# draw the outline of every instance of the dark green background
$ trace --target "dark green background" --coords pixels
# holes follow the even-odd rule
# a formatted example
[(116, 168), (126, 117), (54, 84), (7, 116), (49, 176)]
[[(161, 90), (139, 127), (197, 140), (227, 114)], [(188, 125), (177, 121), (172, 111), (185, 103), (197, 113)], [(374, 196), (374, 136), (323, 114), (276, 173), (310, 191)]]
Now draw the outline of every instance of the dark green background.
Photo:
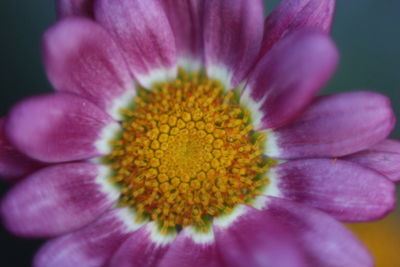
[[(389, 95), (398, 118), (400, 115), (400, 0), (337, 0), (337, 10), (332, 35), (338, 46), (341, 54), (341, 61), (337, 73), (328, 85), (324, 92), (330, 93), (361, 89), (368, 89)], [(2, 0), (0, 4), (0, 26), (1, 31), (0, 54), (0, 103), (0, 116), (5, 115), (10, 107), (18, 101), (28, 96), (51, 91), (51, 87), (47, 81), (41, 64), (40, 45), (41, 36), (44, 30), (55, 21), (54, 2), (50, 0), (38, 1), (24, 1)], [(0, 238), (1, 250), (0, 266), (29, 266), (33, 253), (41, 242), (17, 239), (2, 230)], [(266, 1), (267, 7), (266, 13), (280, 1), (274, 0)], [(398, 124), (391, 137), (400, 139), (400, 128)], [(1, 193), (7, 190), (7, 186), (1, 183)]]

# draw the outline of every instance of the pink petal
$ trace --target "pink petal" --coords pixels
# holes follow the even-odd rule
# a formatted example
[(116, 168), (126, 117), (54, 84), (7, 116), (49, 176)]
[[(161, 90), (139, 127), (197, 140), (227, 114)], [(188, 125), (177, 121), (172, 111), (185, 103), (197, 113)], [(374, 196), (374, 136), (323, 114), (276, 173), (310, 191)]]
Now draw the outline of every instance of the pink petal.
[(59, 17), (61, 18), (67, 16), (78, 16), (93, 17), (93, 6), (94, 0), (57, 0), (57, 12)]
[(322, 32), (328, 33), (331, 27), (335, 8), (335, 0), (283, 0), (280, 4), (267, 18), (265, 22), (264, 37), (261, 50), (261, 55), (263, 55), (269, 51), (275, 43), (297, 29), (306, 28), (315, 28)]
[(148, 224), (137, 231), (130, 236), (119, 248), (115, 253), (109, 263), (108, 267), (128, 267), (135, 266), (146, 267), (159, 266), (158, 263), (162, 258), (170, 245), (158, 244), (151, 239), (150, 224)]
[(355, 222), (358, 221), (366, 221), (379, 219), (394, 209), (396, 200), (394, 184), (379, 173), (352, 163), (343, 160), (329, 159), (309, 159), (303, 160), (290, 161), (276, 166), (271, 170), (276, 174), (271, 177), (275, 182), (280, 192), (278, 196), (308, 205), (322, 210), (330, 214), (339, 220)]
[(359, 164), (365, 167), (370, 168), (384, 175), (390, 179), (395, 182), (400, 182), (400, 141), (387, 139), (367, 149), (357, 153), (344, 157), (343, 159)]
[(7, 228), (15, 234), (25, 236), (44, 237), (62, 234), (79, 228), (94, 220), (112, 206), (118, 198), (118, 194), (106, 192), (102, 187), (100, 179), (104, 179), (103, 183), (107, 183), (104, 171), (100, 165), (89, 163), (69, 163), (71, 164), (57, 165), (43, 169), (31, 175), (13, 188), (6, 196), (2, 203), (1, 209), (3, 220)]
[(133, 222), (134, 218), (126, 218), (128, 221), (123, 221), (122, 213), (127, 210), (114, 209), (106, 213), (96, 221), (82, 229), (49, 241), (39, 250), (34, 260), (34, 267), (52, 267), (57, 266), (61, 267), (74, 266), (95, 267), (104, 266), (109, 260), (118, 247), (138, 228), (129, 226), (128, 222)]
[(293, 202), (277, 198), (267, 198), (266, 208), (265, 212), (274, 217), (288, 232), (297, 242), (299, 249), (303, 250), (307, 258), (307, 262), (306, 266), (313, 266), (317, 267), (321, 266), (338, 267), (350, 266), (355, 267), (373, 267), (373, 261), (370, 255), (361, 243), (351, 232), (338, 222), (324, 213)]
[(16, 180), (44, 166), (44, 164), (36, 161), (24, 155), (15, 148), (9, 141), (5, 134), (5, 118), (0, 118), (0, 179), (11, 180)]
[(202, 65), (203, 57), (203, 23), (204, 1), (192, 0), (162, 0), (163, 5), (174, 33), (179, 63), (182, 67), (191, 68), (190, 64), (200, 65), (192, 67), (200, 67)]
[(200, 241), (196, 242), (190, 232), (195, 231), (189, 228), (185, 228), (184, 230), (180, 232), (178, 236), (171, 245), (169, 249), (162, 260), (159, 265), (161, 267), (171, 267), (180, 266), (201, 267), (205, 266), (210, 267), (218, 267), (222, 266), (219, 257), (215, 243), (200, 243)]
[[(338, 60), (338, 53), (334, 44), (331, 39), (327, 36), (318, 32), (309, 30), (303, 30), (294, 33), (283, 40), (272, 49), (271, 52), (262, 58), (250, 75), (247, 86), (241, 101), (246, 105), (247, 101), (250, 108), (254, 107), (258, 113), (262, 114), (255, 127), (260, 129), (273, 128), (281, 126), (294, 118), (309, 104), (316, 94), (332, 75), (336, 67)], [(251, 100), (246, 100), (250, 97)]]
[(130, 93), (130, 98), (128, 97), (127, 101), (132, 101), (134, 93), (133, 79), (130, 75), (126, 65), (117, 47), (107, 32), (98, 25), (89, 20), (78, 18), (67, 18), (59, 22), (48, 30), (44, 37), (43, 47), (45, 64), (48, 76), (53, 85), (57, 90), (79, 94), (95, 103), (114, 117), (118, 118), (118, 108), (115, 104), (119, 103), (121, 99)]
[(176, 52), (174, 36), (167, 17), (159, 0), (150, 0), (146, 1), (138, 0), (100, 0), (96, 2), (95, 11), (96, 18), (113, 36), (121, 48), (124, 56), (132, 73), (141, 84), (146, 87), (150, 87), (153, 82), (158, 81), (167, 80), (176, 76)]
[[(236, 220), (227, 229), (219, 228), (215, 228), (215, 236), (217, 244), (223, 264), (219, 266), (240, 267), (264, 267), (268, 266), (291, 267), (295, 266), (297, 267), (304, 266), (302, 256), (292, 237), (287, 232), (271, 215), (253, 208), (248, 208), (247, 212)], [(206, 266), (204, 265), (186, 265), (189, 266)]]
[(317, 100), (298, 118), (292, 123), (286, 126), (273, 130), (269, 138), (269, 143), (266, 148), (268, 156), (288, 159), (310, 157), (335, 157), (342, 156), (360, 151), (385, 139), (393, 129), (395, 122), (395, 118), (388, 98), (382, 95), (370, 92), (351, 92), (321, 97)]
[(204, 29), (204, 43), (206, 67), (208, 75), (211, 77), (220, 79), (229, 89), (238, 85), (247, 75), (255, 60), (260, 48), (263, 31), (263, 2), (260, 0), (211, 0), (205, 2)]
[(74, 95), (63, 93), (54, 94), (35, 97), (23, 101), (16, 105), (11, 111), (6, 124), (6, 132), (13, 145), (26, 154), (31, 157), (46, 162), (58, 162), (79, 160), (103, 155), (109, 153), (110, 149), (108, 146), (109, 136), (104, 136), (110, 130), (118, 129), (119, 125), (100, 109), (89, 101)]

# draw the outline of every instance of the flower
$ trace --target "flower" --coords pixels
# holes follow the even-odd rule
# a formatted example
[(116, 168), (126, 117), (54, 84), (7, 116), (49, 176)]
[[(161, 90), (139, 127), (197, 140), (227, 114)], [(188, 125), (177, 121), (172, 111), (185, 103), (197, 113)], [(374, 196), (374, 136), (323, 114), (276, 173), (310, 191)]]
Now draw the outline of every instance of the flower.
[[(262, 1), (228, 0), (153, 0), (149, 1), (123, 0), (59, 1), (60, 20), (44, 36), (44, 62), (49, 79), (58, 92), (28, 99), (17, 104), (10, 112), (2, 125), (1, 145), (8, 147), (7, 153), (1, 152), (0, 159), (10, 177), (27, 176), (6, 195), (0, 207), (4, 223), (10, 231), (20, 236), (52, 238), (38, 253), (34, 261), (35, 266), (261, 266), (372, 266), (372, 260), (363, 245), (337, 221), (356, 222), (374, 220), (391, 211), (395, 203), (394, 184), (399, 178), (398, 160), (400, 152), (398, 141), (386, 140), (394, 125), (394, 117), (388, 98), (372, 92), (357, 92), (319, 97), (314, 96), (334, 72), (338, 58), (337, 50), (328, 35), (335, 1), (299, 0), (284, 0), (264, 23)], [(29, 161), (33, 167), (19, 168)]]

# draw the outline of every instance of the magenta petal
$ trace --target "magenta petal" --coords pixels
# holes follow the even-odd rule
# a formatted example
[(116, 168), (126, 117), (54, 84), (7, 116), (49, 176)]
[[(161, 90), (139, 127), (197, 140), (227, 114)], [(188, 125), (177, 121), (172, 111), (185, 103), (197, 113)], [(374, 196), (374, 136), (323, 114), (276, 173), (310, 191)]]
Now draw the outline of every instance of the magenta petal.
[(12, 145), (10, 143), (5, 135), (5, 118), (0, 118), (0, 179), (11, 180), (15, 180), (24, 176), (44, 166), (44, 164), (36, 161), (24, 155), (20, 152)]
[(228, 87), (236, 87), (247, 75), (249, 70), (253, 65), (260, 48), (263, 31), (263, 2), (260, 0), (211, 0), (206, 2), (205, 7), (204, 24), (204, 33), (205, 57), (207, 73), (210, 77), (221, 79)]
[[(253, 208), (249, 208), (245, 214), (234, 221), (227, 229), (215, 227), (215, 237), (218, 249), (223, 263), (221, 266), (238, 267), (272, 267), (276, 266), (283, 267), (299, 267), (304, 266), (302, 256), (292, 237), (287, 233), (286, 229), (275, 220), (271, 215)], [(202, 266), (200, 265), (189, 265), (192, 266)]]
[(338, 157), (357, 152), (367, 148), (379, 142), (387, 137), (394, 127), (395, 122), (395, 118), (388, 98), (382, 95), (370, 92), (351, 92), (321, 97), (316, 101), (298, 118), (292, 123), (286, 126), (273, 130), (269, 140), (271, 143), (266, 147), (268, 156), (288, 159), (310, 157)]
[(76, 93), (92, 101), (109, 113), (114, 117), (118, 117), (118, 108), (115, 107), (116, 102), (129, 93), (133, 99), (134, 92), (133, 79), (130, 75), (127, 67), (116, 45), (106, 31), (97, 24), (89, 20), (77, 18), (69, 18), (60, 21), (46, 32), (43, 43), (44, 59), (47, 72), (49, 79), (57, 90)]
[(242, 102), (246, 102), (248, 97), (253, 101), (248, 103), (258, 109), (262, 114), (261, 121), (255, 125), (258, 129), (262, 129), (279, 127), (291, 120), (301, 112), (311, 101), (314, 97), (317, 91), (324, 85), (334, 72), (338, 61), (338, 53), (334, 44), (331, 39), (327, 36), (318, 32), (307, 30), (303, 30), (294, 33), (283, 40), (272, 49), (271, 52), (261, 59), (250, 75), (244, 94)]
[(390, 179), (395, 182), (400, 182), (400, 141), (387, 139), (367, 149), (357, 153), (344, 157), (343, 159), (359, 164), (365, 167), (370, 168), (384, 175)]
[[(179, 64), (183, 65), (183, 67), (192, 67), (190, 66), (184, 66), (190, 64), (201, 64), (203, 60), (203, 23), (204, 1), (192, 0), (162, 0), (165, 10), (174, 33), (176, 46), (179, 59)], [(186, 62), (188, 61), (195, 61), (193, 62)]]
[(46, 162), (58, 162), (79, 160), (103, 155), (109, 152), (110, 148), (107, 145), (108, 139), (103, 136), (108, 129), (118, 129), (119, 125), (115, 122), (105, 113), (99, 108), (88, 100), (66, 93), (56, 93), (58, 94), (45, 95), (31, 98), (23, 101), (16, 105), (11, 111), (6, 124), (6, 132), (12, 144), (30, 157)]
[(273, 45), (281, 39), (295, 30), (303, 28), (314, 28), (326, 33), (329, 33), (331, 27), (335, 8), (335, 0), (283, 0), (280, 4), (267, 18), (265, 22), (264, 37), (261, 51), (261, 55), (263, 55), (271, 49)]
[(151, 239), (150, 223), (132, 234), (119, 248), (115, 253), (111, 259), (108, 265), (110, 267), (129, 267), (133, 266), (148, 267), (159, 266), (158, 263), (162, 258), (169, 246), (168, 244), (159, 244)]
[(93, 17), (93, 6), (94, 0), (57, 0), (57, 12), (59, 17), (72, 16), (78, 16)]
[(95, 11), (96, 19), (112, 34), (119, 45), (131, 71), (135, 77), (143, 86), (148, 87), (155, 81), (170, 79), (175, 78), (176, 72), (176, 52), (174, 35), (160, 1), (156, 0), (100, 0), (96, 2)]
[[(113, 254), (118, 248), (136, 229), (128, 226), (127, 222), (123, 221), (121, 215), (122, 210), (115, 209), (106, 213), (96, 221), (82, 229), (49, 241), (39, 250), (34, 260), (34, 267), (53, 267), (57, 266), (64, 267), (74, 266), (95, 267), (104, 266), (109, 260)], [(128, 220), (134, 220), (134, 218), (125, 218)]]
[(338, 267), (350, 266), (355, 267), (373, 267), (373, 261), (367, 250), (355, 236), (339, 222), (324, 213), (293, 202), (277, 198), (267, 198), (266, 208), (266, 212), (275, 218), (281, 225), (287, 229), (289, 235), (297, 241), (298, 248), (304, 251), (307, 259), (307, 266), (313, 266), (317, 267), (321, 266)]
[(177, 266), (200, 267), (206, 266), (209, 267), (218, 267), (223, 266), (220, 261), (218, 257), (218, 253), (214, 242), (199, 243), (200, 241), (195, 242), (191, 233), (193, 230), (190, 228), (186, 228), (180, 232), (178, 236), (174, 241), (160, 263), (158, 267), (173, 267)]
[(62, 234), (79, 228), (94, 220), (110, 207), (119, 198), (117, 193), (112, 194), (105, 191), (99, 179), (104, 179), (103, 183), (107, 183), (104, 171), (100, 165), (89, 163), (69, 163), (71, 164), (58, 165), (52, 166), (36, 172), (15, 186), (7, 195), (2, 203), (1, 209), (3, 220), (7, 228), (15, 234), (25, 236), (44, 237)]
[(280, 192), (279, 196), (320, 209), (330, 214), (339, 220), (353, 222), (375, 220), (385, 215), (395, 207), (395, 188), (394, 184), (381, 174), (353, 163), (342, 160), (320, 159), (301, 160), (291, 161), (278, 165), (272, 169), (275, 174), (272, 179), (276, 179), (277, 186)]

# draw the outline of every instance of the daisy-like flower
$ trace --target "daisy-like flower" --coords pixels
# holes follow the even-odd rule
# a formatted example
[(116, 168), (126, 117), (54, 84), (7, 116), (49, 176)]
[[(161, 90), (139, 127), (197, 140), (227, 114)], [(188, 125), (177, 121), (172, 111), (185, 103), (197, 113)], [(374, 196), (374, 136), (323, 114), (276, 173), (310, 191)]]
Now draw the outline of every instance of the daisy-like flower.
[(60, 0), (58, 5), (61, 19), (45, 33), (43, 50), (46, 72), (57, 92), (28, 99), (16, 105), (1, 124), (1, 142), (0, 167), (4, 177), (26, 177), (5, 196), (1, 208), (4, 224), (12, 232), (19, 236), (51, 238), (40, 250), (34, 260), (35, 266), (142, 266), (338, 266), (365, 267), (373, 264), (369, 254), (360, 243), (339, 221), (358, 222), (380, 218), (393, 209), (395, 182), (399, 180), (399, 142), (386, 139), (394, 125), (394, 116), (387, 97), (371, 92), (358, 92), (316, 97), (318, 91), (334, 73), (339, 54), (328, 34), (334, 9), (334, 0), (284, 0), (264, 22), (262, 0)]

